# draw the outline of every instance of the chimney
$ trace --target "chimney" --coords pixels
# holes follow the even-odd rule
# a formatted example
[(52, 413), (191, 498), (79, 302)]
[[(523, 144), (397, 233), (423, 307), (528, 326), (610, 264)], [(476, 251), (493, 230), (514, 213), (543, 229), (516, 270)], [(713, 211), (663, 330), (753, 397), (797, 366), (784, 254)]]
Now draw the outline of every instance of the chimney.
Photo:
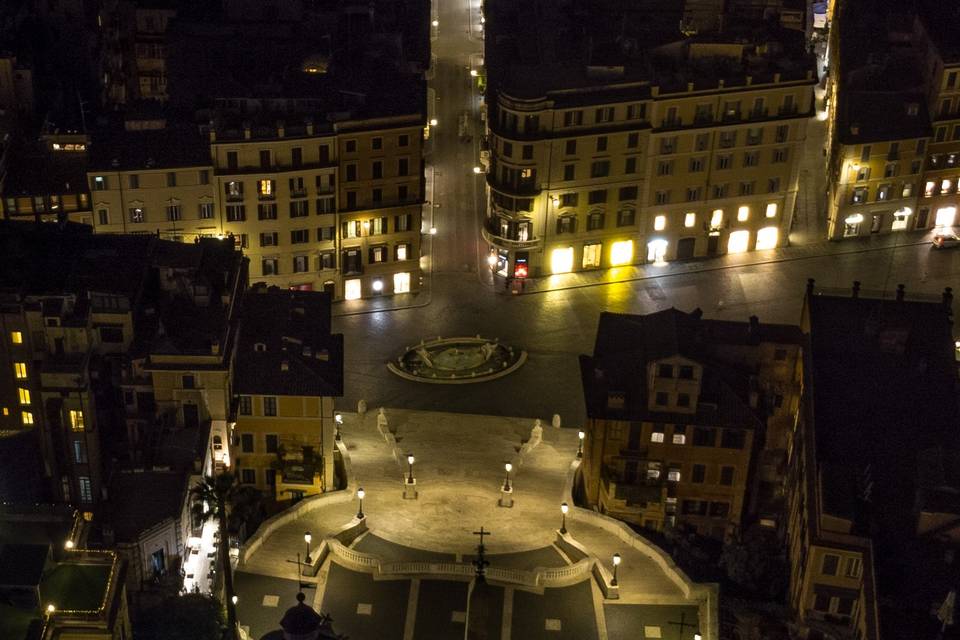
[(905, 292), (905, 284), (897, 284), (896, 299), (899, 303), (904, 300)]
[(220, 344), (218, 340), (212, 340), (210, 348), (212, 355), (220, 355)]
[(814, 291), (815, 279), (811, 278), (808, 278), (807, 283), (806, 290), (807, 296), (812, 295)]
[(208, 132), (208, 138), (211, 143), (216, 141), (216, 130), (213, 122), (211, 120)]
[(853, 282), (852, 293), (852, 298), (858, 298), (859, 296), (861, 286), (861, 282), (857, 280)]
[(277, 137), (281, 138), (285, 137), (285, 122), (281, 120), (276, 121)]
[(314, 122), (312, 118), (307, 118), (305, 121), (306, 130), (307, 136), (314, 136)]
[(252, 125), (250, 121), (244, 121), (243, 124), (244, 139), (249, 140), (252, 136), (252, 128), (251, 130)]
[(690, 313), (691, 317), (698, 320), (702, 318), (703, 314), (702, 308), (698, 307), (697, 307)]

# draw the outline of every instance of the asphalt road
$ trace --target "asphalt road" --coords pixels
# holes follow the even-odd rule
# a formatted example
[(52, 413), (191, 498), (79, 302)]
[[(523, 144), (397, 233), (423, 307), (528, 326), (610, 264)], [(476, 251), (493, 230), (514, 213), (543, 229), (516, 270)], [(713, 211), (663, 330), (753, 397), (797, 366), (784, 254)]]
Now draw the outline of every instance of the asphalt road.
[[(479, 230), (484, 213), (483, 177), (472, 173), (479, 156), (479, 95), (468, 71), (477, 65), (483, 48), (477, 30), (479, 19), (476, 0), (438, 0), (433, 6), (439, 25), (434, 30), (435, 65), (430, 82), (438, 124), (428, 145), (427, 170), (435, 172), (431, 206), (436, 235), (425, 246), (426, 284), (421, 294), (337, 305), (334, 330), (346, 334), (345, 394), (338, 406), (351, 411), (362, 397), (371, 408), (377, 406), (547, 418), (558, 412), (567, 427), (583, 422), (583, 405), (579, 378), (578, 355), (591, 352), (600, 312), (648, 313), (673, 306), (687, 311), (700, 306), (706, 317), (743, 320), (754, 314), (763, 322), (798, 323), (806, 279), (815, 278), (819, 287), (849, 287), (852, 280), (860, 280), (864, 290), (893, 290), (903, 282), (909, 292), (939, 294), (946, 285), (960, 290), (960, 251), (932, 252), (924, 239), (932, 235), (912, 232), (832, 243), (817, 241), (825, 228), (819, 195), (823, 188), (817, 150), (821, 144), (822, 123), (810, 120), (810, 141), (801, 173), (801, 207), (791, 239), (797, 244), (786, 249), (724, 257), (689, 265), (669, 265), (661, 269), (642, 268), (642, 278), (613, 284), (595, 284), (587, 276), (574, 288), (511, 297), (492, 283)], [(384, 365), (424, 337), (479, 334), (521, 347), (530, 354), (527, 363), (515, 373), (490, 383), (448, 386), (419, 384), (398, 379)], [(472, 138), (468, 143), (459, 137), (458, 117), (466, 111), (470, 116)], [(402, 307), (391, 311), (369, 312), (376, 307)]]

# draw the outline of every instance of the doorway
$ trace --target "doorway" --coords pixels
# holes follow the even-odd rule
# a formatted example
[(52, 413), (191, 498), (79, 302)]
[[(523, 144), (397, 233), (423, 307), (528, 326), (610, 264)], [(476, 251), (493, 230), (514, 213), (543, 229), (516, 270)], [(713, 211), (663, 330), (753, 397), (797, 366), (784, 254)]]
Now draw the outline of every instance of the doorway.
[(691, 237), (692, 238), (683, 238), (678, 241), (677, 250), (677, 260), (685, 260), (693, 258), (695, 253), (696, 239)]
[(719, 241), (720, 237), (718, 232), (716, 233), (711, 233), (708, 237), (708, 243), (707, 252), (708, 256), (716, 256), (718, 252), (719, 246)]
[(162, 548), (155, 551), (151, 556), (151, 567), (155, 576), (164, 574), (165, 568), (165, 556), (164, 551)]
[(197, 404), (185, 403), (183, 405), (183, 411), (184, 427), (189, 428), (197, 428), (199, 425), (199, 413)]
[(875, 214), (872, 216), (870, 233), (878, 233), (881, 229), (883, 221), (883, 214)]

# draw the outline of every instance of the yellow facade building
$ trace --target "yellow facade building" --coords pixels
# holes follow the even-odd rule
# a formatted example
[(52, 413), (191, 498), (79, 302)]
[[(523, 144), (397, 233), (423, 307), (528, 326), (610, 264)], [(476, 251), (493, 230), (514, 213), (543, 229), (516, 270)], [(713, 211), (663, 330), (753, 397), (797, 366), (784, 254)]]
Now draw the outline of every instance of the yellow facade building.
[[(647, 262), (656, 263), (779, 247), (785, 242), (796, 199), (799, 162), (813, 105), (814, 73), (795, 32), (760, 53), (757, 43), (723, 38), (681, 40), (643, 52), (653, 63), (639, 62), (644, 44), (635, 38), (631, 55), (604, 41), (603, 60), (552, 59), (544, 53), (520, 64), (492, 49), (487, 55), (491, 91), (488, 112), (490, 162), (487, 171), (489, 206), (483, 236), (489, 246), (495, 271), (504, 276), (535, 276)], [(520, 42), (522, 8), (500, 7), (488, 17), (488, 34), (502, 34), (501, 40)], [(550, 18), (561, 23), (572, 18), (559, 10)]]
[(343, 478), (336, 470), (334, 402), (343, 392), (343, 335), (330, 333), (330, 296), (321, 292), (292, 291), (258, 285), (252, 288), (244, 298), (235, 378), (239, 404), (233, 449), (237, 475), (241, 483), (257, 487), (279, 500), (292, 500), (334, 489)]

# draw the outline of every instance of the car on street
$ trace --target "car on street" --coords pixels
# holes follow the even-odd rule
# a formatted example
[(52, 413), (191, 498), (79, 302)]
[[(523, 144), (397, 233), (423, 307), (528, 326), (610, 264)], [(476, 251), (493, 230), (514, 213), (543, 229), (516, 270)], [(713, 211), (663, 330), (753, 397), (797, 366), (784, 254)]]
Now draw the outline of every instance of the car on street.
[(951, 233), (949, 234), (941, 234), (935, 235), (932, 241), (933, 248), (938, 249), (954, 248), (960, 246), (960, 237)]

